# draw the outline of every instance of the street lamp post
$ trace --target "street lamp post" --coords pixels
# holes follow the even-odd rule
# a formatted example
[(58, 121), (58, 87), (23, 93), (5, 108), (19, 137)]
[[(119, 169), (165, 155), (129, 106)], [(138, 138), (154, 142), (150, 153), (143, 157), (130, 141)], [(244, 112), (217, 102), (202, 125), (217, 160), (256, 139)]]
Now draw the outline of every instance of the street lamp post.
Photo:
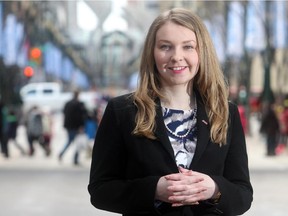
[(263, 85), (262, 98), (261, 96), (262, 103), (273, 103), (274, 101), (274, 96), (273, 92), (271, 88), (271, 78), (270, 80), (271, 65), (273, 61), (274, 57), (274, 50), (271, 43), (271, 16), (272, 18), (270, 7), (271, 9), (271, 3), (272, 2), (268, 1), (264, 3), (266, 4), (265, 21), (264, 25), (266, 40), (266, 47), (263, 53), (264, 65), (264, 81)]

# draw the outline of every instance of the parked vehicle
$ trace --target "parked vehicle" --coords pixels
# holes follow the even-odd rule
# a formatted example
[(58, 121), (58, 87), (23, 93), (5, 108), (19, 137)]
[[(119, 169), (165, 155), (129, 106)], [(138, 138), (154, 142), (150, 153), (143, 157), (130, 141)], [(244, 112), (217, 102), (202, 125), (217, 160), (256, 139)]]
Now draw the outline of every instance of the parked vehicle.
[[(53, 82), (43, 82), (39, 83), (30, 83), (26, 85), (21, 88), (20, 93), (23, 103), (23, 112), (25, 113), (33, 106), (44, 107), (48, 107), (52, 112), (62, 111), (63, 108), (66, 102), (72, 98), (74, 92), (63, 92), (60, 84)], [(85, 105), (88, 110), (92, 110), (97, 107), (97, 102), (100, 96), (97, 92), (91, 91), (85, 91), (80, 93), (79, 98)]]

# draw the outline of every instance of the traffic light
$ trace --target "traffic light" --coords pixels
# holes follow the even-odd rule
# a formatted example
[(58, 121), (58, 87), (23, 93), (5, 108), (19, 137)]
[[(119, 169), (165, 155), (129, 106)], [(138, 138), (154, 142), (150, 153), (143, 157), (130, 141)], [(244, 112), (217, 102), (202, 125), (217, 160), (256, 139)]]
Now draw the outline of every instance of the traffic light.
[(34, 75), (34, 71), (33, 67), (29, 66), (27, 66), (25, 67), (23, 72), (25, 77), (30, 78)]
[(38, 66), (41, 65), (42, 61), (42, 50), (38, 47), (32, 47), (30, 50), (29, 55), (29, 59), (30, 65), (34, 66)]

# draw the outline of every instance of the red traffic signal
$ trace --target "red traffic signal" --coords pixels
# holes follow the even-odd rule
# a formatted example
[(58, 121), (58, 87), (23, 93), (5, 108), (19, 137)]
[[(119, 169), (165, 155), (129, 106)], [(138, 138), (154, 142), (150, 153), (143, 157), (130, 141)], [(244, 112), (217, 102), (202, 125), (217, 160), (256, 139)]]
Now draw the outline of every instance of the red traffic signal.
[(41, 57), (42, 53), (41, 49), (37, 47), (35, 47), (31, 49), (30, 52), (30, 58), (33, 59), (39, 59)]
[(30, 63), (37, 65), (41, 65), (42, 61), (42, 51), (41, 49), (37, 47), (34, 47), (30, 49), (29, 54), (29, 59)]
[(28, 67), (25, 67), (23, 72), (26, 77), (28, 77), (28, 78), (33, 76), (34, 74), (34, 69), (30, 66), (26, 66)]

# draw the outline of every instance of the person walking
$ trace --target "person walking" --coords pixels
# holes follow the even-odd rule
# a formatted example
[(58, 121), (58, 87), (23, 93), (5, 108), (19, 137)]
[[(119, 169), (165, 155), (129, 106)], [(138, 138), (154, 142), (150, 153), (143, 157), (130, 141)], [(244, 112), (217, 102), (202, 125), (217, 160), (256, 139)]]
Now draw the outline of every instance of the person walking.
[[(64, 128), (65, 128), (67, 132), (68, 138), (67, 142), (62, 149), (58, 157), (60, 162), (62, 159), (66, 151), (74, 140), (78, 134), (85, 133), (84, 126), (85, 126), (85, 122), (87, 115), (87, 111), (85, 107), (84, 103), (79, 100), (79, 91), (74, 91), (73, 94), (73, 98), (64, 105), (63, 113), (64, 115)], [(74, 165), (79, 165), (79, 148), (76, 148), (73, 161)]]
[(7, 131), (7, 109), (4, 102), (2, 100), (0, 95), (0, 136), (1, 152), (5, 158), (8, 158), (9, 156), (8, 151), (8, 147), (7, 145), (8, 143), (6, 129)]
[(199, 17), (187, 9), (175, 8), (161, 14), (153, 21), (145, 40), (139, 72), (139, 84), (135, 92), (113, 98), (108, 103), (98, 128), (94, 144), (88, 188), (91, 203), (97, 208), (108, 211), (119, 213), (125, 216), (152, 216), (156, 215), (175, 216), (203, 216), (222, 215), (229, 216), (242, 214), (250, 208), (253, 198), (253, 189), (250, 181), (245, 138), (237, 106), (233, 103), (228, 101), (228, 89), (210, 36), (204, 24)]
[(26, 130), (29, 147), (29, 156), (33, 156), (35, 152), (34, 143), (37, 142), (42, 147), (45, 152), (46, 156), (49, 156), (50, 152), (49, 146), (46, 145), (44, 141), (43, 143), (43, 114), (38, 106), (34, 106), (28, 111), (25, 124), (26, 126)]
[(280, 133), (280, 127), (279, 120), (274, 109), (273, 108), (273, 104), (269, 103), (265, 104), (263, 104), (263, 113), (261, 121), (260, 129), (260, 133), (264, 134), (266, 137), (266, 155), (269, 156), (275, 156), (276, 154), (275, 150), (277, 146), (278, 142), (278, 138)]
[(13, 108), (10, 108), (8, 112), (6, 120), (7, 121), (6, 125), (7, 123), (6, 133), (5, 131), (7, 138), (7, 153), (9, 156), (9, 147), (10, 141), (14, 143), (14, 144), (20, 152), (22, 156), (26, 154), (24, 149), (18, 142), (16, 138), (17, 138), (17, 131), (19, 123), (17, 114)]
[(90, 112), (88, 112), (87, 118), (85, 122), (85, 131), (87, 138), (87, 149), (86, 147), (87, 153), (87, 157), (90, 158), (91, 158), (92, 152), (95, 136), (96, 135), (99, 122), (98, 121), (98, 109), (95, 109)]
[(286, 147), (287, 149), (288, 139), (288, 94), (283, 101), (283, 109), (281, 113), (280, 114), (280, 118), (279, 116), (280, 122), (279, 120), (280, 126), (280, 142), (279, 140), (280, 145), (278, 147), (283, 151)]
[(44, 147), (45, 145), (46, 151), (46, 156), (50, 156), (51, 152), (51, 142), (53, 134), (53, 120), (50, 108), (46, 107), (44, 107), (41, 109), (42, 117), (42, 130), (43, 130), (41, 139), (40, 140), (40, 141)]

